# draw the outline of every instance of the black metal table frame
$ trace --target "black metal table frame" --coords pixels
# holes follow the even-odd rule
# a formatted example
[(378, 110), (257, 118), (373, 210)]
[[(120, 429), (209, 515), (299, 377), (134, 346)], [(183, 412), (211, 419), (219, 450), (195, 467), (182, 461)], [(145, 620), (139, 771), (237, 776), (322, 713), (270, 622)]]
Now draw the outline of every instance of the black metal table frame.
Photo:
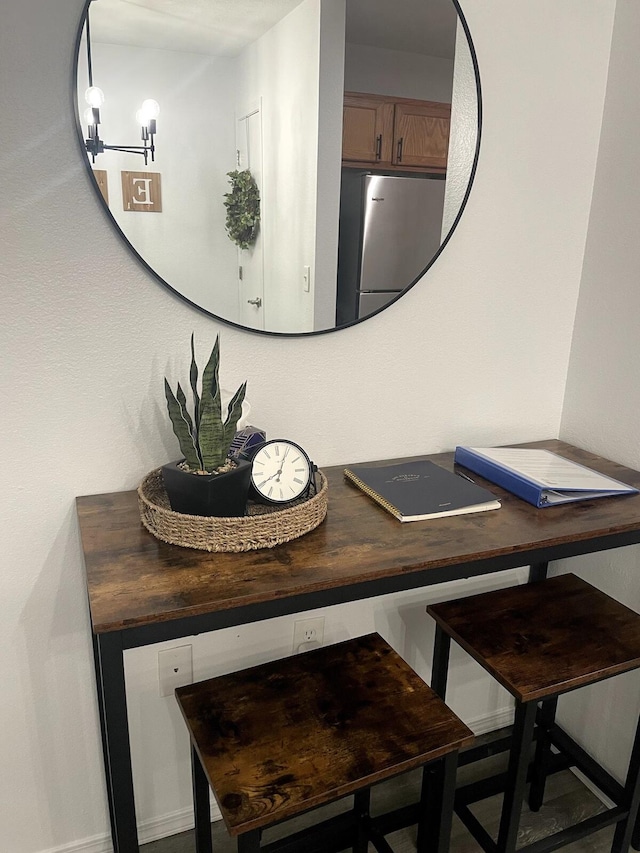
[(343, 603), (529, 566), (529, 581), (542, 580), (546, 575), (548, 562), (640, 543), (640, 529), (524, 551), (436, 568), (422, 569), (348, 585), (270, 600), (265, 602), (160, 622), (93, 634), (94, 661), (111, 832), (114, 853), (139, 853), (125, 685), (124, 651), (157, 643)]

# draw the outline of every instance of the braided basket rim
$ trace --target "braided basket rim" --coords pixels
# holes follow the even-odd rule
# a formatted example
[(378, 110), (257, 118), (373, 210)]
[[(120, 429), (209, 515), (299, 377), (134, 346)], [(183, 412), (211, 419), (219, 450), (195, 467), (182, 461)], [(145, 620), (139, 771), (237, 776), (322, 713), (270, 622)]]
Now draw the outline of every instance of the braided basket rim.
[(189, 515), (171, 511), (162, 480), (162, 468), (156, 468), (146, 475), (137, 490), (139, 508), (142, 524), (155, 537), (169, 544), (213, 552), (238, 552), (272, 547), (298, 538), (316, 528), (325, 518), (328, 505), (328, 485), (326, 476), (319, 469), (316, 474), (319, 484), (318, 492), (313, 497), (301, 500), (285, 508), (256, 506), (254, 513), (244, 516), (222, 518)]

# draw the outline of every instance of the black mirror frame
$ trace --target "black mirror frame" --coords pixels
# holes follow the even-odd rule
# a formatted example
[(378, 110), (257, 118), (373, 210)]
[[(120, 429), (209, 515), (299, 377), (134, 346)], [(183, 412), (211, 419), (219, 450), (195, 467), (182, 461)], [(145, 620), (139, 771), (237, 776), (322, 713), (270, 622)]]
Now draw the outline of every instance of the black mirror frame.
[(480, 151), (483, 118), (481, 81), (477, 56), (468, 25), (458, 0), (451, 0), (455, 8), (466, 37), (472, 61), (476, 85), (477, 103), (477, 136), (473, 162), (466, 190), (459, 210), (446, 236), (436, 253), (417, 277), (391, 301), (365, 317), (334, 327), (306, 332), (282, 332), (256, 329), (239, 324), (208, 311), (189, 299), (173, 287), (150, 266), (134, 247), (117, 223), (100, 191), (88, 158), (82, 127), (77, 94), (77, 79), (80, 48), (88, 9), (92, 0), (85, 1), (76, 36), (72, 69), (72, 82), (71, 91), (73, 112), (75, 117), (78, 142), (90, 182), (112, 227), (144, 269), (150, 273), (156, 280), (181, 300), (195, 309), (217, 321), (237, 329), (256, 334), (284, 338), (299, 338), (322, 335), (342, 330), (359, 324), (380, 313), (401, 298), (422, 279), (435, 262), (449, 242), (465, 209), (474, 182)]

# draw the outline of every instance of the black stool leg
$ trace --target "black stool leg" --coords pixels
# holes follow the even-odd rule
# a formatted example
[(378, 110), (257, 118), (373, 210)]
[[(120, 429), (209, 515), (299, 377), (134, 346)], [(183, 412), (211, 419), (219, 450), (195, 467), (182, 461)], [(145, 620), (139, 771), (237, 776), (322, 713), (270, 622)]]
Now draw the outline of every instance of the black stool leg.
[(195, 828), (196, 853), (213, 853), (210, 816), (209, 785), (199, 757), (193, 745), (191, 752), (192, 766), (192, 783), (194, 810)]
[(640, 822), (637, 822), (638, 810), (640, 803), (640, 718), (639, 718), (625, 782), (624, 799), (624, 805), (630, 810), (627, 820), (617, 824), (612, 846), (612, 853), (627, 853), (630, 842), (636, 851), (640, 846)]
[(260, 847), (260, 840), (261, 834), (259, 829), (256, 829), (239, 836), (237, 846), (238, 853), (259, 853)]
[(353, 848), (353, 853), (368, 853), (369, 829), (370, 797), (370, 788), (354, 793), (354, 804), (353, 808), (356, 820), (356, 836)]
[(437, 623), (436, 626), (432, 667), (431, 686), (434, 691), (444, 700), (446, 692), (448, 668), (451, 639)]
[(529, 796), (529, 806), (532, 811), (537, 812), (543, 804), (545, 788), (551, 751), (550, 730), (554, 723), (558, 701), (558, 696), (541, 702), (541, 707), (537, 715), (538, 727), (538, 735)]
[(449, 847), (453, 815), (458, 757), (459, 752), (455, 751), (424, 768), (423, 775), (416, 849), (417, 853), (447, 853)]
[(526, 785), (530, 748), (533, 735), (537, 705), (536, 700), (526, 703), (517, 702), (511, 749), (497, 845), (498, 853), (514, 853), (516, 847), (517, 835)]

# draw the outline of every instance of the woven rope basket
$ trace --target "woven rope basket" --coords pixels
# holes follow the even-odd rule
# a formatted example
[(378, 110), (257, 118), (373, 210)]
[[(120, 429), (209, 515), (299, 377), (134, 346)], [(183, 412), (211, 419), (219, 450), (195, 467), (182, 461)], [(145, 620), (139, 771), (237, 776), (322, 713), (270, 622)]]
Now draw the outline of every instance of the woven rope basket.
[(318, 493), (309, 499), (302, 499), (284, 509), (249, 503), (247, 516), (224, 518), (195, 516), (174, 512), (171, 508), (163, 483), (161, 469), (156, 469), (145, 477), (138, 489), (138, 500), (142, 523), (149, 532), (162, 541), (175, 545), (214, 552), (238, 552), (271, 547), (287, 542), (308, 533), (320, 524), (326, 516), (328, 491), (327, 480), (321, 471), (317, 471)]

